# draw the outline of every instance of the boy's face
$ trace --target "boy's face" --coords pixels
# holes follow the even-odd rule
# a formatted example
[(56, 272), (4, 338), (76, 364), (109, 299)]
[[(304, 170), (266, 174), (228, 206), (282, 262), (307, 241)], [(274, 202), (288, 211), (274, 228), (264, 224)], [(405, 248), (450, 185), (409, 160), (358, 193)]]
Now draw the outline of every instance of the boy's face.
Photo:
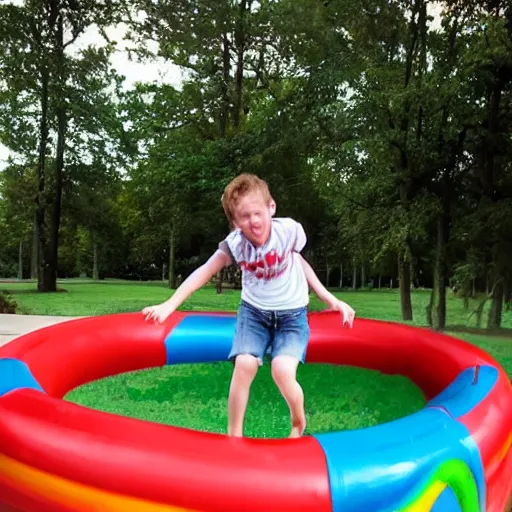
[(242, 197), (234, 208), (234, 222), (236, 227), (240, 229), (246, 238), (255, 246), (261, 246), (265, 244), (270, 234), (272, 216), (274, 215), (276, 208), (275, 202), (272, 199), (269, 204), (264, 199), (263, 194), (259, 191), (254, 191), (248, 193)]

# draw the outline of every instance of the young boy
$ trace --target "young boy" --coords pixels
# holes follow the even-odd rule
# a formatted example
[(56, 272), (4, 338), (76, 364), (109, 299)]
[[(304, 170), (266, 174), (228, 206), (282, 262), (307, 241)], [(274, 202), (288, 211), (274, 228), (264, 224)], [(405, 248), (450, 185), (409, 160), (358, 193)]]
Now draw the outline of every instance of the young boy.
[(296, 438), (302, 435), (306, 426), (303, 391), (296, 379), (297, 365), (304, 360), (309, 334), (307, 315), (308, 296), (308, 283), (322, 301), (343, 314), (343, 323), (352, 326), (355, 313), (351, 307), (336, 298), (325, 289), (310, 266), (300, 254), (306, 243), (306, 236), (302, 226), (291, 218), (274, 218), (276, 204), (271, 196), (266, 182), (251, 174), (241, 174), (228, 184), (222, 197), (223, 208), (230, 223), (235, 229), (220, 243), (218, 248), (208, 261), (193, 272), (165, 303), (143, 309), (144, 318), (162, 322), (192, 293), (208, 282), (222, 268), (233, 263), (239, 265), (242, 271), (242, 291), (233, 343), (229, 358), (235, 362), (228, 400), (228, 435), (242, 437), (244, 418), (248, 402), (250, 387), (269, 347), (272, 357), (271, 367), (272, 377), (290, 408), (291, 430), (289, 437)]

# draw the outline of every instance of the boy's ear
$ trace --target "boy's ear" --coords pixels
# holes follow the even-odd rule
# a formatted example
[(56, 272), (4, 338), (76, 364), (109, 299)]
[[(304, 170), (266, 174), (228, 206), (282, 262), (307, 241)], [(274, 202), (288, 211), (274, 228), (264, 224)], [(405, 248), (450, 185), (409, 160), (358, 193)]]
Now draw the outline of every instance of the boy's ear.
[(276, 212), (277, 206), (274, 200), (271, 200), (269, 204), (269, 208), (271, 216), (274, 216)]

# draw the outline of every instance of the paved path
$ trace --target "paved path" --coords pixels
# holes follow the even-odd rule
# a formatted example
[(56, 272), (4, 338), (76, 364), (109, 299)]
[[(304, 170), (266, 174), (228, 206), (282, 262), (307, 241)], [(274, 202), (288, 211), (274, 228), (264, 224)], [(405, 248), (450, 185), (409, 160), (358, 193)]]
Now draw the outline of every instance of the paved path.
[(68, 320), (80, 317), (58, 316), (22, 315), (8, 314), (0, 314), (0, 346), (4, 345), (16, 337), (34, 330)]

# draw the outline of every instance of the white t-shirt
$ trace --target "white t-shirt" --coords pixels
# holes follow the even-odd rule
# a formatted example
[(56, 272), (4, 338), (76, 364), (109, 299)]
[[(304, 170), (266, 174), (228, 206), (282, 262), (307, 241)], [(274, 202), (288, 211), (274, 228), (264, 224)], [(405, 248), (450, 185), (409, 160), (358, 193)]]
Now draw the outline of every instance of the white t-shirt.
[(291, 218), (273, 218), (269, 239), (262, 247), (255, 247), (242, 233), (240, 229), (235, 229), (219, 244), (219, 248), (228, 254), (234, 262), (239, 265), (242, 271), (242, 299), (255, 307), (265, 310), (281, 310), (298, 308), (306, 306), (309, 301), (308, 284), (300, 260), (299, 254), (305, 246), (307, 239), (302, 225)]

